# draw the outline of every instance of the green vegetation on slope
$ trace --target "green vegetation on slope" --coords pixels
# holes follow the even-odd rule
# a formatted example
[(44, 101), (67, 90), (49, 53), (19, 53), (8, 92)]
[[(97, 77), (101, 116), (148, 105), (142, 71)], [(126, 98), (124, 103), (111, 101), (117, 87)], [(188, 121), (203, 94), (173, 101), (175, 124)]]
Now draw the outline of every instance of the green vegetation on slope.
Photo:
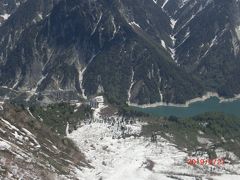
[[(186, 118), (182, 119), (172, 116), (167, 119), (157, 119), (149, 121), (149, 124), (143, 127), (143, 134), (146, 136), (151, 136), (153, 132), (160, 134), (167, 139), (177, 144), (181, 148), (186, 148), (193, 152), (197, 150), (207, 151), (209, 155), (213, 156), (215, 155), (214, 150), (221, 147), (226, 150), (234, 152), (236, 155), (240, 156), (240, 130), (240, 119), (233, 116), (228, 115), (221, 113), (206, 113), (201, 115), (195, 116), (191, 118)], [(199, 138), (206, 140), (206, 143), (200, 142)]]
[(90, 107), (91, 106), (83, 105), (79, 106), (81, 107), (76, 107), (75, 105), (71, 105), (67, 103), (61, 103), (57, 104), (53, 104), (46, 106), (48, 107), (35, 106), (31, 107), (30, 110), (34, 116), (39, 118), (42, 119), (44, 124), (45, 124), (53, 130), (63, 135), (64, 134), (65, 136), (65, 132), (67, 124), (68, 122), (69, 124), (69, 128), (72, 129), (76, 128), (76, 124), (77, 125), (83, 120), (91, 117), (92, 115), (92, 111)]

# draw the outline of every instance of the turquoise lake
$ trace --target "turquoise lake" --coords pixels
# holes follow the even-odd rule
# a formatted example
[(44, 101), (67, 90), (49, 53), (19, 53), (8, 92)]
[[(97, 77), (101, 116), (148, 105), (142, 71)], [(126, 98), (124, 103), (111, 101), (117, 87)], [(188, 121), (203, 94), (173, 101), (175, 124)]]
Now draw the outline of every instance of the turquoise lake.
[(220, 101), (217, 97), (213, 97), (201, 102), (196, 102), (189, 105), (189, 107), (182, 107), (162, 106), (158, 107), (142, 108), (134, 107), (136, 110), (154, 115), (155, 116), (169, 116), (188, 117), (200, 114), (207, 112), (222, 112), (240, 117), (240, 100), (238, 100), (231, 102), (224, 102), (220, 103)]

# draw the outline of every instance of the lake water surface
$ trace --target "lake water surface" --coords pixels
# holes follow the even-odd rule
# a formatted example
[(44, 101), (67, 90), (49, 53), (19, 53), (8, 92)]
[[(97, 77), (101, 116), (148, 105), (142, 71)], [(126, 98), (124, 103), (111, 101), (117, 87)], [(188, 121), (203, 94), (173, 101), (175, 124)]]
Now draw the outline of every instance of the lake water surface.
[(173, 116), (184, 117), (188, 117), (196, 115), (207, 112), (222, 112), (240, 117), (240, 100), (238, 100), (231, 102), (221, 102), (220, 104), (220, 100), (216, 97), (213, 97), (201, 102), (196, 102), (189, 105), (189, 107), (180, 107), (166, 106), (154, 107), (144, 108), (134, 107), (136, 110), (147, 113), (157, 116), (168, 116), (172, 115)]

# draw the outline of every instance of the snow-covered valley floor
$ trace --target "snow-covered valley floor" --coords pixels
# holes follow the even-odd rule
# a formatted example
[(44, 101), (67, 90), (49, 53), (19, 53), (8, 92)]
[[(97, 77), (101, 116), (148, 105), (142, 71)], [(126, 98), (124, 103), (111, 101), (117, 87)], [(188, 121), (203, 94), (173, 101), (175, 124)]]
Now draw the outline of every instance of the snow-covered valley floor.
[(191, 166), (186, 163), (189, 157), (187, 153), (178, 149), (175, 145), (169, 142), (165, 139), (159, 136), (157, 138), (157, 142), (151, 142), (149, 138), (138, 136), (141, 131), (141, 124), (138, 123), (130, 125), (126, 125), (127, 129), (127, 133), (131, 136), (124, 138), (120, 138), (121, 132), (117, 124), (113, 125), (96, 121), (89, 124), (84, 124), (78, 129), (69, 134), (68, 137), (72, 139), (86, 156), (93, 168), (86, 168), (81, 171), (78, 171), (78, 178), (82, 180), (151, 180), (186, 179), (227, 179), (234, 180), (240, 179), (240, 176), (228, 173), (230, 169), (240, 174), (240, 166), (233, 167), (231, 166), (221, 166), (217, 167), (206, 165)]
[(102, 178), (104, 180), (123, 180), (121, 179), (132, 180), (169, 179), (165, 173), (170, 170), (173, 165), (178, 168), (178, 172), (184, 173), (182, 172), (190, 173), (181, 168), (182, 164), (186, 155), (185, 153), (179, 151), (174, 147), (163, 139), (162, 138), (161, 143), (153, 144), (146, 140), (142, 137), (138, 138), (131, 137), (123, 139), (113, 139), (112, 137), (117, 134), (112, 127), (108, 127), (108, 124), (98, 123), (94, 123), (89, 125), (86, 125), (70, 134), (69, 137), (73, 139), (77, 143), (79, 147), (85, 154), (94, 168), (92, 169), (85, 169), (81, 178), (88, 180), (97, 180)]
[[(117, 131), (116, 127), (101, 123), (96, 122), (91, 124), (85, 125), (70, 134), (69, 137), (74, 140), (80, 149), (86, 156), (93, 168), (87, 168), (80, 172), (79, 170), (79, 178), (85, 180), (150, 180), (181, 179), (196, 179), (199, 177), (206, 179), (210, 178), (217, 179), (240, 179), (240, 176), (226, 175), (227, 171), (222, 168), (214, 168), (208, 165), (204, 166), (194, 167), (187, 164), (186, 161), (188, 154), (182, 151), (178, 150), (175, 146), (159, 136), (157, 143), (152, 143), (149, 139), (142, 137), (132, 137), (116, 139)], [(140, 124), (128, 126), (136, 133), (140, 132)], [(224, 173), (224, 176), (217, 176)]]

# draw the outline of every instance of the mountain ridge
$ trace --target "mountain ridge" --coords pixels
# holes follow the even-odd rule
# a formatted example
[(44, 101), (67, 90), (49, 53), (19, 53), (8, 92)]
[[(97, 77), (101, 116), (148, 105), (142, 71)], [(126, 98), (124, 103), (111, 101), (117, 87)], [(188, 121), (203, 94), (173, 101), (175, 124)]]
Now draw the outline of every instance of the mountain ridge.
[[(205, 26), (198, 30), (194, 27), (198, 27), (194, 22), (201, 22), (205, 15), (198, 10), (205, 11), (209, 14), (215, 9), (223, 7), (222, 2), (210, 1), (203, 1), (195, 3), (195, 1), (157, 1), (139, 0), (133, 3), (125, 0), (109, 2), (104, 0), (82, 2), (77, 0), (71, 1), (49, 1), (38, 10), (48, 12), (39, 17), (39, 13), (35, 13), (30, 19), (31, 23), (27, 22), (19, 32), (19, 38), (10, 38), (9, 29), (13, 29), (10, 23), (22, 6), (0, 27), (0, 32), (5, 29), (0, 46), (6, 48), (0, 52), (1, 56), (0, 65), (1, 73), (0, 84), (17, 90), (28, 91), (35, 97), (57, 91), (61, 93), (73, 93), (72, 98), (84, 98), (103, 93), (111, 103), (124, 103), (128, 101), (139, 104), (150, 104), (160, 102), (183, 103), (188, 100), (200, 96), (209, 91), (217, 92), (220, 96), (231, 97), (239, 92), (240, 87), (234, 85), (230, 79), (235, 78), (238, 74), (239, 63), (237, 60), (239, 56), (238, 41), (236, 33), (231, 37), (226, 34), (223, 38), (230, 39), (235, 36), (234, 42), (233, 51), (227, 52), (221, 57), (215, 57), (225, 43), (217, 45), (217, 50), (213, 51), (210, 44), (205, 43), (205, 48), (210, 47), (210, 51), (205, 51), (206, 57), (194, 62), (203, 52), (200, 47), (203, 43), (198, 34), (204, 35), (201, 31)], [(239, 2), (232, 0), (232, 4), (225, 3), (231, 7), (237, 4), (234, 12), (239, 13)], [(44, 7), (55, 2), (53, 9)], [(226, 56), (231, 57), (231, 61), (225, 61)], [(31, 0), (25, 2), (31, 5)], [(188, 20), (188, 16), (193, 17)], [(227, 67), (226, 71), (222, 67)]]

